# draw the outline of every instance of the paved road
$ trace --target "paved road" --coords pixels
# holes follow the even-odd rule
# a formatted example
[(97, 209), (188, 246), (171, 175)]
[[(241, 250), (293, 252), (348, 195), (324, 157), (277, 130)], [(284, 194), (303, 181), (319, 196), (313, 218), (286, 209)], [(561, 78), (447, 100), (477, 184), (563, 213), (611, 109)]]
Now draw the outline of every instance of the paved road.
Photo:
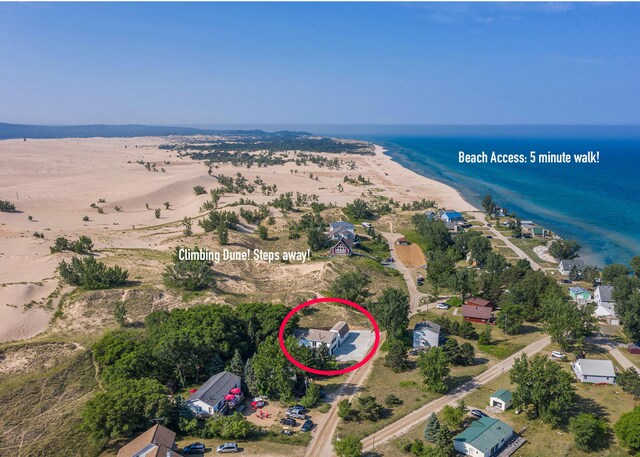
[(638, 369), (633, 362), (630, 361), (618, 348), (619, 344), (606, 337), (600, 337), (588, 338), (587, 341), (606, 348), (611, 355), (620, 365), (624, 369), (630, 368), (632, 367)]
[(537, 353), (545, 347), (550, 344), (550, 338), (547, 336), (538, 340), (516, 353), (483, 372), (468, 382), (457, 388), (449, 394), (443, 396), (425, 405), (391, 424), (372, 435), (363, 439), (363, 450), (368, 451), (373, 450), (374, 445), (382, 444), (394, 438), (406, 433), (415, 426), (424, 423), (427, 418), (431, 413), (439, 411), (446, 405), (452, 405), (471, 392), (480, 386), (486, 384), (511, 368), (515, 359), (523, 353), (530, 355)]

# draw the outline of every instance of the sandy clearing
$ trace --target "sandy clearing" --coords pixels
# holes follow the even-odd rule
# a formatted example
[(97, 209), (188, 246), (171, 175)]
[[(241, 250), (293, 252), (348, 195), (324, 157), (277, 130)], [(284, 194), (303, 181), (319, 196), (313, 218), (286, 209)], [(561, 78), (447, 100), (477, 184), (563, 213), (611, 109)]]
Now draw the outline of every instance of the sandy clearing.
[(426, 261), (423, 250), (416, 244), (402, 245), (395, 243), (394, 249), (398, 257), (402, 262), (404, 264), (409, 267), (420, 267), (426, 264)]

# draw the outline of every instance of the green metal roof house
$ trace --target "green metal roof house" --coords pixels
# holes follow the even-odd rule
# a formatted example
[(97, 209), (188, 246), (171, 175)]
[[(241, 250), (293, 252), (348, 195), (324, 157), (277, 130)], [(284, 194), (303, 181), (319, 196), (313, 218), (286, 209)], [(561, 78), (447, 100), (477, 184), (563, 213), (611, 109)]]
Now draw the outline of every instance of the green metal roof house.
[(507, 390), (497, 390), (494, 394), (490, 396), (489, 405), (498, 408), (504, 411), (509, 408), (512, 404), (512, 395), (511, 391)]
[(463, 454), (469, 455), (473, 457), (490, 457), (496, 455), (510, 440), (514, 433), (512, 428), (500, 420), (489, 417), (483, 417), (471, 423), (469, 427), (453, 438), (455, 450)]

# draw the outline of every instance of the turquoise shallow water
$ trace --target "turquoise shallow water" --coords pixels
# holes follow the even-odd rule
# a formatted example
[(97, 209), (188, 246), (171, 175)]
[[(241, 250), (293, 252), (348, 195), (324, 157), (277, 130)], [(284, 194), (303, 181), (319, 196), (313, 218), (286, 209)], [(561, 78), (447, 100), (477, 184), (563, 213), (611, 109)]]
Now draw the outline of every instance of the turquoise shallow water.
[[(616, 126), (543, 126), (537, 127), (503, 126), (381, 127), (366, 127), (353, 127), (351, 133), (344, 127), (337, 133), (341, 136), (365, 139), (384, 146), (395, 161), (425, 176), (439, 180), (459, 190), (466, 200), (478, 207), (485, 193), (491, 193), (497, 201), (516, 213), (523, 219), (530, 219), (549, 228), (564, 238), (577, 239), (582, 246), (581, 257), (600, 266), (615, 262), (627, 263), (632, 256), (640, 254), (640, 127)], [(459, 163), (458, 153), (462, 150), (468, 153), (528, 154), (532, 149), (540, 153), (583, 153), (587, 151), (600, 151), (600, 162), (592, 164), (575, 163), (547, 164), (471, 164)]]

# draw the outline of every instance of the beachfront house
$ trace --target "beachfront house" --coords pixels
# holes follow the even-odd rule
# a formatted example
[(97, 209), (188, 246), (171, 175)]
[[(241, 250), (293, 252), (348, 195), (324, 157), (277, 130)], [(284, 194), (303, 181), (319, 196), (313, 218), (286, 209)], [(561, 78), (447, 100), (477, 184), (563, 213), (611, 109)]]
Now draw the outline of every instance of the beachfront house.
[(233, 409), (240, 404), (243, 398), (241, 387), (241, 378), (227, 371), (223, 371), (212, 376), (196, 391), (189, 396), (187, 402), (191, 410), (197, 415), (213, 415), (217, 413), (224, 414)]
[(495, 318), (491, 307), (479, 306), (463, 304), (461, 308), (461, 312), (464, 319), (471, 322), (480, 323), (488, 323), (494, 325), (495, 323)]
[(615, 382), (616, 376), (613, 364), (611, 360), (599, 359), (601, 360), (591, 359), (578, 359), (572, 366), (577, 379), (581, 382), (599, 384), (614, 384)]
[(152, 427), (138, 436), (120, 449), (117, 454), (117, 457), (181, 457), (181, 455), (175, 451), (175, 439), (176, 433), (161, 425), (157, 424)]
[(324, 345), (329, 349), (329, 353), (332, 354), (348, 338), (350, 331), (348, 324), (344, 321), (338, 321), (330, 330), (314, 329), (298, 329), (294, 331), (294, 335), (298, 340), (299, 344), (312, 348), (317, 348)]
[(505, 423), (497, 419), (486, 416), (473, 421), (464, 431), (454, 437), (453, 440), (455, 450), (461, 454), (476, 457), (491, 457), (497, 455), (510, 441), (514, 435), (513, 429)]
[(430, 321), (424, 321), (416, 324), (413, 330), (413, 349), (420, 349), (439, 346), (443, 341), (443, 337), (441, 331), (441, 326)]
[(353, 248), (354, 244), (353, 240), (346, 238), (340, 238), (329, 250), (329, 256), (349, 256), (353, 254)]
[(454, 223), (463, 223), (465, 220), (463, 216), (460, 212), (454, 211), (444, 211), (440, 213), (440, 217), (445, 223), (449, 222)]
[(585, 265), (582, 260), (577, 259), (575, 260), (561, 260), (557, 268), (557, 271), (564, 276), (568, 276), (573, 268), (577, 270), (578, 274), (581, 274), (584, 269)]
[(489, 402), (490, 406), (497, 408), (504, 411), (512, 406), (512, 402), (513, 398), (512, 392), (508, 390), (498, 390), (490, 396)]
[(581, 287), (569, 287), (569, 294), (574, 301), (578, 304), (585, 304), (589, 302), (592, 298), (591, 293), (585, 289)]
[(613, 313), (615, 312), (615, 302), (613, 298), (613, 286), (605, 285), (600, 285), (595, 289), (594, 296), (594, 300), (598, 307), (601, 307), (606, 309)]
[(446, 227), (451, 233), (456, 234), (458, 231), (458, 224), (454, 222), (445, 222), (445, 225)]

